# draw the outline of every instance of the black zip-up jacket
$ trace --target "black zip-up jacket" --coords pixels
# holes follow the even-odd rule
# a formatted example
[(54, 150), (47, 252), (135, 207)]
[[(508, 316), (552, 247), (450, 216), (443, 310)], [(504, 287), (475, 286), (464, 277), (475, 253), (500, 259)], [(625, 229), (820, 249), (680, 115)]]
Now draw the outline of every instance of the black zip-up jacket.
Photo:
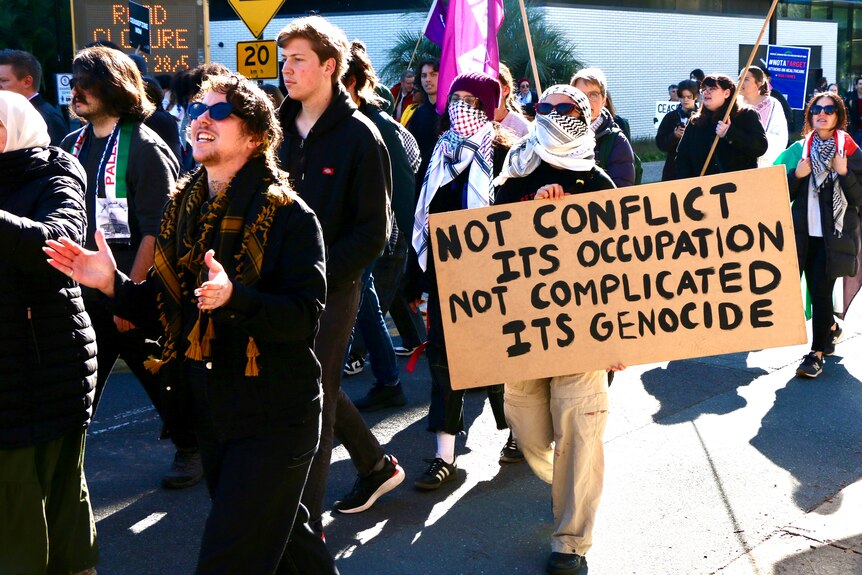
[(345, 284), (358, 280), (366, 267), (381, 254), (388, 238), (392, 181), (389, 155), (378, 130), (369, 119), (360, 112), (340, 84), (334, 91), (331, 103), (303, 140), (297, 131), (295, 121), (301, 109), (301, 102), (286, 98), (278, 112), (284, 135), (279, 155), (282, 167), (288, 171), (293, 188), (316, 214), (322, 226), (327, 253), (327, 284), (330, 292)]
[(0, 154), (0, 244), (4, 248), (0, 260), (0, 427), (0, 449), (13, 449), (48, 442), (89, 424), (96, 376), (96, 349), (95, 336), (84, 308), (80, 287), (72, 280), (48, 265), (42, 249), (46, 240), (67, 237), (77, 242), (83, 242), (86, 224), (84, 202), (85, 174), (78, 161), (56, 147), (26, 149)]

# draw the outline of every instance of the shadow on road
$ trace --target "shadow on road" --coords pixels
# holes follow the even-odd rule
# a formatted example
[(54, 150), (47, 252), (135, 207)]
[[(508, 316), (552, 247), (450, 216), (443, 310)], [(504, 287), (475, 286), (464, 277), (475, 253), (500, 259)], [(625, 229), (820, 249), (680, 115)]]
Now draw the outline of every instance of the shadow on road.
[(762, 420), (760, 429), (750, 443), (774, 463), (790, 472), (798, 484), (794, 492), (794, 500), (801, 510), (810, 511), (836, 492), (835, 486), (844, 487), (862, 477), (859, 471), (862, 460), (862, 383), (849, 374), (837, 355), (828, 359), (822, 375), (814, 380), (802, 379), (794, 376), (785, 386), (777, 391), (774, 403)]

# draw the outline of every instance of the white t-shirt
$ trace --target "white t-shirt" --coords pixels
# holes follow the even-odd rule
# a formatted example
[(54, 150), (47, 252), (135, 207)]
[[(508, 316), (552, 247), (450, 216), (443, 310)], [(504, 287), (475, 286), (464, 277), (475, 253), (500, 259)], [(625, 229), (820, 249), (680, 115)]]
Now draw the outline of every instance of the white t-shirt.
[(815, 187), (814, 175), (812, 173), (809, 178), (808, 203), (807, 220), (808, 218), (808, 235), (814, 237), (823, 237), (821, 217), (821, 211), (819, 203), (819, 194)]

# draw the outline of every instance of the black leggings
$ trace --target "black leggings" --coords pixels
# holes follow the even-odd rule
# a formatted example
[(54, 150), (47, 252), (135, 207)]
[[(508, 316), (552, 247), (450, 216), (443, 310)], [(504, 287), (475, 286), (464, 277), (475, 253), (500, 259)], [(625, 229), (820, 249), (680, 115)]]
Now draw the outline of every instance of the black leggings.
[(832, 296), (833, 289), (836, 278), (829, 276), (827, 266), (827, 255), (825, 242), (822, 237), (809, 236), (805, 260), (801, 270), (805, 275), (812, 303), (812, 327), (813, 334), (812, 351), (825, 351), (829, 341), (829, 332), (834, 322)]

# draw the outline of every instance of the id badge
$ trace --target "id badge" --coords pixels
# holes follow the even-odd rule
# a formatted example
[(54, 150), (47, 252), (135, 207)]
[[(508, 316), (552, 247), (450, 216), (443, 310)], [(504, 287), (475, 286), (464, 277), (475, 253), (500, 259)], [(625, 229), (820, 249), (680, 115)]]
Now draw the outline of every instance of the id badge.
[(101, 229), (107, 241), (111, 242), (128, 244), (131, 236), (128, 221), (128, 203), (126, 198), (96, 198), (96, 226)]

